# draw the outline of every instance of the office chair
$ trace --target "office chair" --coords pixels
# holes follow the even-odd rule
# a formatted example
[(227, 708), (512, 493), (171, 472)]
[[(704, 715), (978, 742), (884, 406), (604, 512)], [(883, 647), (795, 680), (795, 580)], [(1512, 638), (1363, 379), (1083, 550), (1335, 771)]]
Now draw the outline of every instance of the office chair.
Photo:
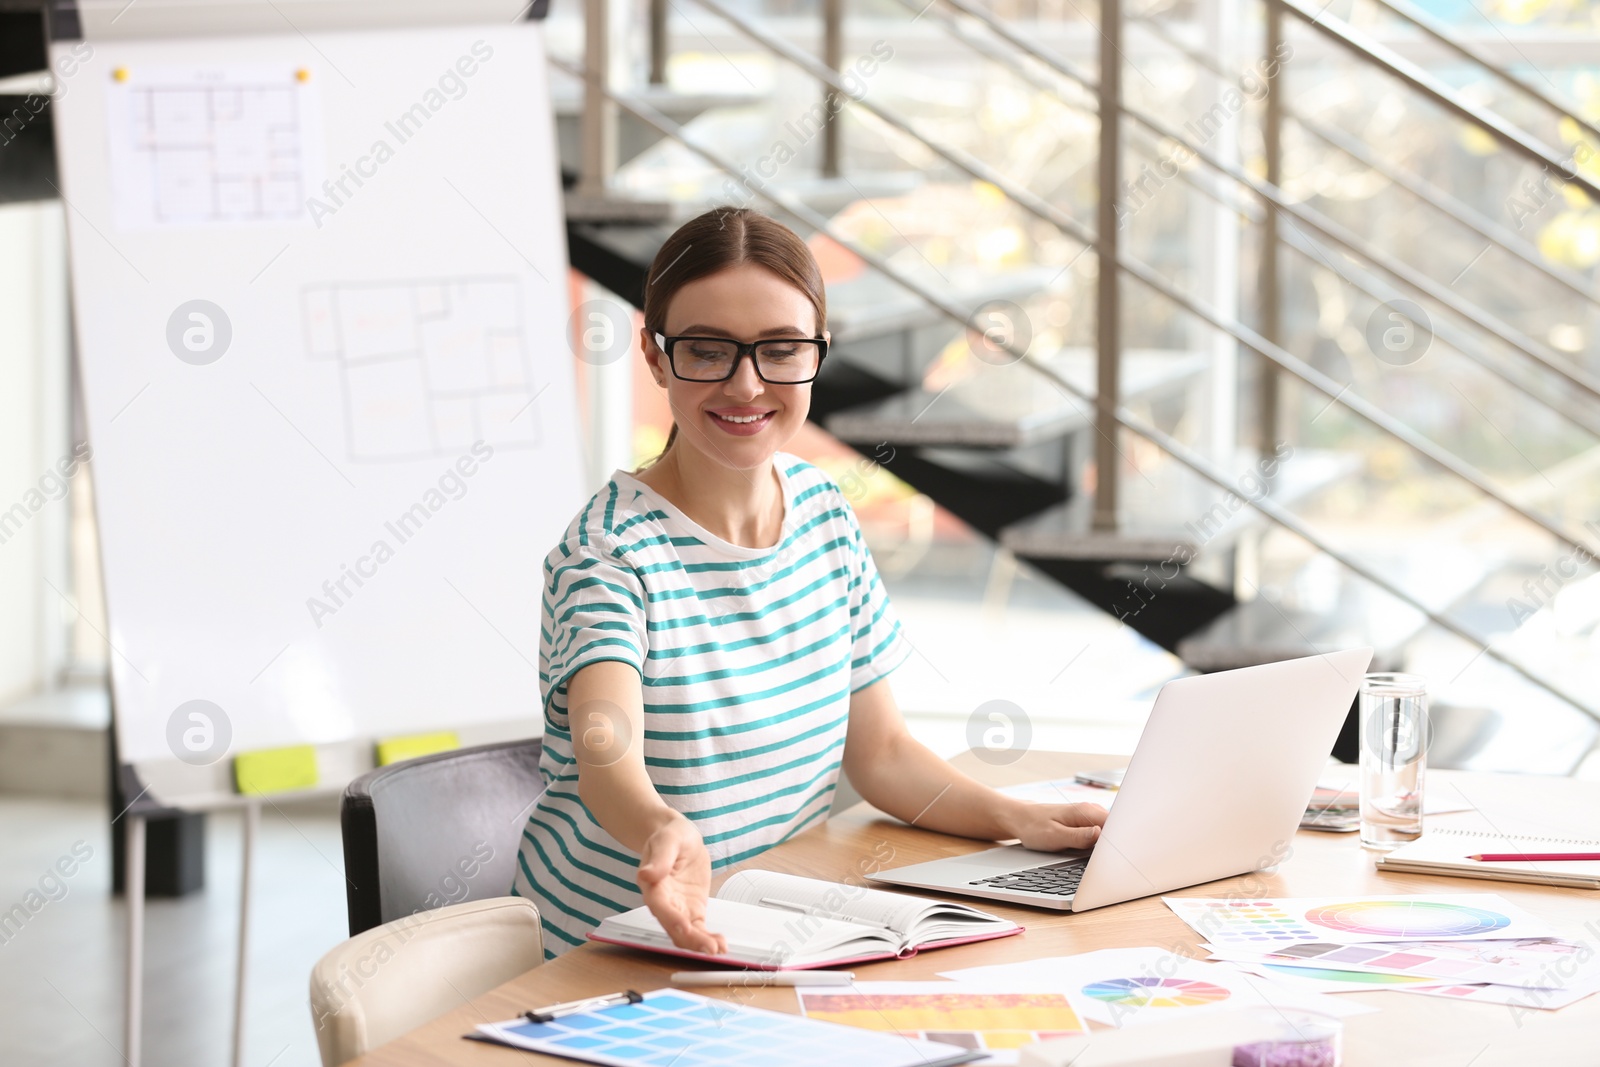
[(470, 747), (416, 758), (374, 770), (348, 784), (340, 807), (350, 936), (419, 912), (510, 893), (522, 828), (544, 785), (538, 767), (543, 740), (531, 739)]
[(310, 1003), (323, 1067), (337, 1067), (403, 1034), (543, 963), (542, 935), (538, 907), (524, 898), (502, 896), (413, 913), (353, 936), (324, 955), (311, 972)]

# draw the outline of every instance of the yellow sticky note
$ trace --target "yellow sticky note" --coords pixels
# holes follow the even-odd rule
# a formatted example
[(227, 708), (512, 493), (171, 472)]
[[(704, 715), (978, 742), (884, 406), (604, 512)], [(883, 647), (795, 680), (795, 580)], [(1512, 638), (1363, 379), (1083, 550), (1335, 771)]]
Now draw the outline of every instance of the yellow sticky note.
[(118, 82), (126, 82), (129, 76), (129, 72), (127, 68), (123, 67), (116, 67), (112, 72), (113, 79)]
[(312, 789), (319, 781), (315, 749), (310, 744), (245, 753), (234, 758), (234, 772), (236, 788), (239, 793), (256, 795)]
[(376, 746), (377, 765), (382, 766), (438, 752), (451, 750), (460, 747), (459, 738), (453, 730), (405, 736), (379, 740)]
[(305, 68), (298, 68), (295, 72), (295, 76), (296, 80), (303, 83), (310, 80), (311, 74), (309, 70)]

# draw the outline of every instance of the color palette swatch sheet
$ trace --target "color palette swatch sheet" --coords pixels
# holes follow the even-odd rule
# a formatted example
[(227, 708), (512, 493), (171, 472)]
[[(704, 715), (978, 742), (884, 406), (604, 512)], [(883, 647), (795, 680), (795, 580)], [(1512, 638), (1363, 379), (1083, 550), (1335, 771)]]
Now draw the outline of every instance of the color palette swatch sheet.
[(1227, 965), (1247, 972), (1276, 980), (1289, 987), (1312, 993), (1370, 992), (1398, 988), (1424, 986), (1438, 982), (1437, 978), (1341, 969), (1328, 969), (1283, 963), (1226, 960)]
[(1554, 930), (1496, 894), (1455, 894), (1436, 896), (1392, 896), (1268, 899), (1223, 899), (1163, 897), (1169, 908), (1211, 944), (1224, 948), (1250, 947), (1262, 951), (1277, 951), (1288, 944), (1321, 942), (1344, 945), (1409, 941), (1540, 938), (1554, 936)]
[(968, 1062), (982, 1055), (965, 1048), (896, 1034), (877, 1033), (664, 988), (645, 994), (642, 1001), (564, 1016), (546, 1024), (517, 1019), (479, 1026), (476, 1036), (513, 1047), (618, 1067), (811, 1067), (824, 1064), (842, 1067), (938, 1067)]
[(1549, 927), (1496, 894), (1457, 894), (1442, 896), (1214, 900), (1199, 898), (1163, 898), (1174, 913), (1207, 938), (1211, 957), (1249, 973), (1276, 978), (1309, 992), (1368, 991), (1384, 989), (1537, 1010), (1554, 1010), (1600, 991), (1600, 955), (1587, 944), (1555, 937)]
[(796, 992), (805, 1016), (843, 1025), (900, 1034), (985, 1052), (985, 1059), (974, 1061), (987, 1067), (1017, 1062), (1017, 1049), (1037, 1041), (1083, 1034), (1088, 1029), (1063, 992), (1008, 992), (949, 981), (861, 982), (848, 987), (798, 988)]
[(1463, 984), (1449, 983), (1406, 987), (1404, 991), (1418, 994), (1487, 1004), (1504, 1005), (1513, 1009), (1513, 1019), (1518, 1018), (1522, 1012), (1560, 1009), (1600, 991), (1600, 983), (1591, 978), (1584, 981), (1545, 988), (1534, 988), (1486, 983)]
[(1338, 968), (1397, 975), (1420, 976), (1457, 982), (1486, 982), (1517, 985), (1546, 986), (1555, 978), (1595, 970), (1595, 953), (1574, 942), (1557, 939), (1522, 939), (1497, 941), (1419, 942), (1348, 946), (1323, 943), (1293, 944), (1262, 955), (1245, 949), (1210, 946), (1214, 958)]
[(1253, 973), (1273, 975), (1318, 992), (1382, 988), (1528, 1009), (1555, 1010), (1600, 991), (1600, 954), (1587, 942), (1551, 938), (1495, 941), (1415, 942), (1359, 946), (1296, 945), (1275, 954), (1258, 954), (1244, 950), (1213, 948), (1213, 957)]

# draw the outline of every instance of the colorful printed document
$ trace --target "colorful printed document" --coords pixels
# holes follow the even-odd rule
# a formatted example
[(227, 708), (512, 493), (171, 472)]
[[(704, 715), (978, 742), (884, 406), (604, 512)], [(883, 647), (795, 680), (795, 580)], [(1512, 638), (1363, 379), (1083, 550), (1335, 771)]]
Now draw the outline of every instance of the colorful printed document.
[(540, 1024), (522, 1018), (478, 1026), (477, 1037), (500, 1044), (615, 1067), (658, 1067), (670, 1063), (700, 1067), (795, 1067), (800, 1064), (826, 1064), (832, 1067), (940, 1067), (969, 1062), (978, 1057), (970, 1049), (896, 1034), (873, 1033), (672, 989), (647, 992), (640, 1001), (567, 1015)]
[(1064, 992), (1006, 992), (950, 981), (924, 982), (861, 982), (849, 987), (796, 989), (805, 1016), (864, 1029), (896, 1033), (988, 1053), (986, 1058), (973, 1062), (987, 1065), (1016, 1064), (1018, 1048), (1037, 1041), (1080, 1034), (1088, 1030)]
[(1398, 991), (1509, 1006), (1516, 1015), (1516, 1009), (1527, 1011), (1560, 1009), (1600, 991), (1600, 983), (1591, 980), (1585, 983), (1553, 988), (1525, 988), (1496, 984), (1445, 984), (1405, 986)]
[(1402, 942), (1362, 945), (1338, 945), (1326, 943), (1293, 944), (1269, 954), (1246, 949), (1210, 946), (1213, 957), (1231, 962), (1295, 965), (1308, 968), (1337, 969), (1437, 978), (1457, 983), (1487, 982), (1549, 989), (1570, 980), (1600, 976), (1600, 954), (1583, 945), (1561, 939), (1520, 939), (1514, 940), (1438, 942)]
[(943, 977), (1005, 991), (1047, 990), (1064, 992), (1082, 1017), (1117, 1027), (1241, 1006), (1265, 1006), (1306, 1009), (1336, 1015), (1357, 1014), (1374, 1009), (1338, 998), (1324, 997), (1228, 966), (1197, 960), (1157, 947), (1115, 949), (944, 972)]
[(1109, 809), (1118, 795), (1117, 790), (1085, 785), (1070, 778), (1039, 781), (1004, 787), (996, 790), (1002, 794), (1034, 803), (1056, 804), (1079, 803), (1093, 803)]
[(1372, 992), (1403, 986), (1423, 986), (1434, 984), (1436, 980), (1428, 977), (1346, 970), (1325, 969), (1284, 963), (1263, 963), (1232, 961), (1223, 961), (1226, 966), (1280, 982), (1286, 987), (1308, 993)]

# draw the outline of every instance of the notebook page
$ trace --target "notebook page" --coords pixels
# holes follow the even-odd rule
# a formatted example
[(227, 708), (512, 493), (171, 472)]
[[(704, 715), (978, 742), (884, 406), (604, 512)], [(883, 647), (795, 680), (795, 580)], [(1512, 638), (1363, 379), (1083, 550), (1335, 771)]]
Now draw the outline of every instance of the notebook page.
[(730, 877), (717, 896), (756, 904), (763, 899), (808, 906), (830, 914), (843, 915), (866, 922), (884, 924), (908, 944), (919, 944), (1013, 927), (1013, 923), (964, 904), (947, 901), (930, 900), (857, 886), (851, 886), (769, 871), (747, 870)]
[(934, 906), (925, 900), (871, 889), (763, 870), (746, 870), (733, 875), (716, 894), (721, 898), (756, 905), (765, 899), (805, 906), (824, 912), (882, 924), (902, 935)]
[[(707, 901), (706, 928), (727, 938), (727, 957), (768, 965), (896, 950), (899, 940), (895, 935), (849, 923), (794, 914), (713, 897)], [(665, 947), (671, 946), (672, 940), (648, 908), (640, 908), (605, 919), (597, 931), (603, 936)]]

